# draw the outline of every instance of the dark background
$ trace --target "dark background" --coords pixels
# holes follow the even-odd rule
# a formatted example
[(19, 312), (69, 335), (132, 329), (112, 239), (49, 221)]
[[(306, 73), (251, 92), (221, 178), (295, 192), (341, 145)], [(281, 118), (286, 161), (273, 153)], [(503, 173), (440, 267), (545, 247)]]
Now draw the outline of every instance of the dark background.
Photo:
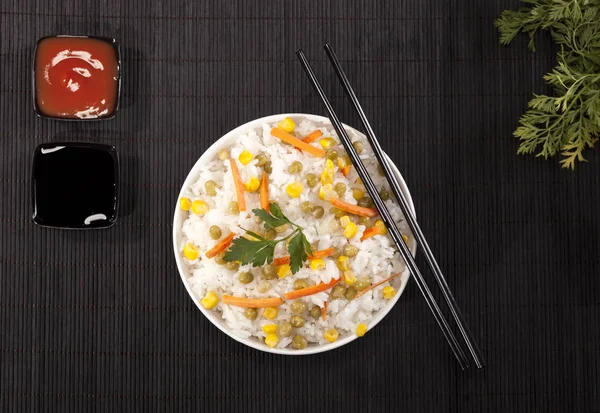
[[(530, 53), (522, 36), (509, 47), (501, 47), (492, 21), (504, 8), (517, 8), (517, 0), (291, 1), (32, 1), (2, 0), (0, 7), (0, 412), (177, 412), (181, 411), (322, 412), (541, 412), (586, 413), (600, 411), (600, 362), (599, 159), (596, 148), (585, 153), (590, 163), (580, 164), (574, 172), (561, 170), (557, 162), (516, 155), (517, 143), (510, 135), (533, 92), (547, 92), (541, 76), (553, 67), (555, 51), (547, 34), (540, 37), (536, 54)], [(304, 48), (345, 123), (359, 126), (321, 47), (326, 40), (334, 45), (388, 153), (399, 166), (413, 194), (420, 222), (489, 361), (485, 370), (460, 371), (414, 283), (386, 319), (365, 337), (335, 351), (308, 357), (285, 357), (266, 354), (244, 347), (221, 333), (202, 316), (184, 290), (176, 268), (171, 245), (172, 215), (181, 183), (200, 154), (220, 136), (240, 124), (265, 115), (287, 112), (325, 113), (294, 56), (295, 48)], [(61, 140), (114, 144), (121, 155), (122, 209), (117, 226), (105, 231), (71, 232), (38, 228), (32, 222), (29, 190), (31, 157), (37, 144)], [(122, 108), (114, 120), (75, 124), (38, 119), (32, 110), (30, 69), (33, 46), (39, 37), (60, 33), (114, 36), (121, 42), (123, 63)]]

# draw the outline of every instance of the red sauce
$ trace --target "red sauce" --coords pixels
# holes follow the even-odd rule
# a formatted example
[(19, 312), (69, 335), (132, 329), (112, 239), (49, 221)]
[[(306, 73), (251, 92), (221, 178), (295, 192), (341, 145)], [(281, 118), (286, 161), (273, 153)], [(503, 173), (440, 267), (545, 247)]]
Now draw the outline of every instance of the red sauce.
[(117, 106), (118, 92), (119, 67), (118, 56), (113, 44), (106, 40), (81, 37), (49, 37), (42, 40), (38, 43), (35, 62), (35, 73), (36, 105), (40, 113), (49, 117), (90, 119), (112, 116)]

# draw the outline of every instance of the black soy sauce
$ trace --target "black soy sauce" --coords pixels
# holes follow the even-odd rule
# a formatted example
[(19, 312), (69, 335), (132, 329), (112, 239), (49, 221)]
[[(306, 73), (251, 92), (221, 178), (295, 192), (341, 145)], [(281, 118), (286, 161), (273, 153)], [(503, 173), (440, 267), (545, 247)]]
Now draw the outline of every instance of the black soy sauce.
[(47, 143), (37, 147), (34, 154), (32, 173), (32, 191), (33, 219), (36, 224), (50, 227), (79, 229), (108, 227), (113, 225), (117, 220), (118, 190), (118, 156), (115, 148), (108, 145), (81, 143)]

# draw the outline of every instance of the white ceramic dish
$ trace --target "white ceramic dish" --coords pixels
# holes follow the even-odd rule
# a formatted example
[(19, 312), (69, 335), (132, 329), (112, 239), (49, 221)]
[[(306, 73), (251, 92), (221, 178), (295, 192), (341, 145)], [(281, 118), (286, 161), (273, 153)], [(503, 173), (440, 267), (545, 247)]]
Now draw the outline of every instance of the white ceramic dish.
[[(289, 116), (297, 122), (302, 119), (306, 119), (316, 123), (331, 125), (330, 121), (324, 117), (315, 115), (295, 113), (297, 114), (284, 114), (274, 115), (254, 120), (240, 126), (229, 132), (219, 139), (204, 152), (190, 171), (182, 187), (175, 206), (173, 226), (173, 241), (174, 253), (181, 279), (188, 293), (199, 310), (220, 330), (235, 340), (248, 346), (262, 351), (279, 354), (294, 355), (303, 355), (319, 353), (340, 347), (359, 337), (352, 334), (342, 338), (333, 343), (322, 345), (309, 345), (306, 349), (300, 350), (288, 348), (271, 348), (255, 338), (242, 338), (236, 335), (228, 328), (218, 312), (204, 309), (194, 295), (190, 286), (187, 281), (188, 270), (181, 257), (181, 253), (178, 249), (181, 239), (181, 231), (183, 223), (189, 214), (178, 207), (178, 200), (197, 179), (200, 171), (208, 162), (216, 157), (218, 152), (223, 149), (228, 149), (239, 135), (250, 129), (260, 129), (264, 123), (272, 124), (280, 121)], [(370, 332), (389, 312), (399, 299), (406, 285), (406, 280), (393, 298), (374, 317), (367, 327)], [(413, 213), (415, 213), (414, 206), (410, 193), (400, 173), (394, 164), (390, 161), (391, 166), (396, 175)], [(344, 125), (346, 129), (364, 138), (363, 134), (350, 126)], [(413, 256), (417, 250), (413, 240), (410, 245)]]

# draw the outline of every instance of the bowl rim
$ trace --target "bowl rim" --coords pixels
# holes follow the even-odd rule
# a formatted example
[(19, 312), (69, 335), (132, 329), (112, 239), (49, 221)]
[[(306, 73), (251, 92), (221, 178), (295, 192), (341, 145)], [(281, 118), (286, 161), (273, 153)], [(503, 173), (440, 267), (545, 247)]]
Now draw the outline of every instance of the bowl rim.
[[(203, 308), (194, 294), (187, 280), (187, 271), (178, 248), (182, 225), (184, 221), (181, 217), (184, 212), (179, 209), (178, 202), (192, 183), (196, 181), (200, 169), (217, 154), (221, 147), (228, 146), (230, 140), (251, 129), (256, 129), (267, 123), (273, 123), (283, 120), (286, 116), (293, 119), (300, 118), (314, 122), (331, 125), (330, 119), (322, 116), (302, 113), (284, 113), (262, 117), (245, 123), (233, 129), (218, 139), (205, 150), (190, 170), (179, 192), (175, 205), (173, 223), (173, 246), (176, 263), (181, 280), (188, 294), (196, 306), (209, 321), (221, 331), (238, 342), (260, 351), (276, 354), (287, 355), (309, 355), (329, 351), (340, 347), (353, 341), (359, 337), (353, 334), (329, 344), (310, 346), (301, 350), (286, 348), (271, 348), (260, 342), (255, 337), (246, 338), (238, 336), (231, 331), (225, 324), (222, 318), (214, 312)], [(391, 310), (395, 305), (404, 291), (410, 277), (410, 272), (407, 278), (393, 298), (375, 314), (368, 326), (369, 331), (375, 327)], [(416, 217), (414, 205), (410, 192), (402, 176), (396, 166), (391, 160), (387, 154), (385, 155), (399, 182), (402, 190), (406, 197), (412, 213)], [(344, 128), (353, 132), (366, 139), (364, 134), (351, 126), (343, 124)], [(416, 252), (416, 246), (414, 242), (410, 247), (413, 257)]]

